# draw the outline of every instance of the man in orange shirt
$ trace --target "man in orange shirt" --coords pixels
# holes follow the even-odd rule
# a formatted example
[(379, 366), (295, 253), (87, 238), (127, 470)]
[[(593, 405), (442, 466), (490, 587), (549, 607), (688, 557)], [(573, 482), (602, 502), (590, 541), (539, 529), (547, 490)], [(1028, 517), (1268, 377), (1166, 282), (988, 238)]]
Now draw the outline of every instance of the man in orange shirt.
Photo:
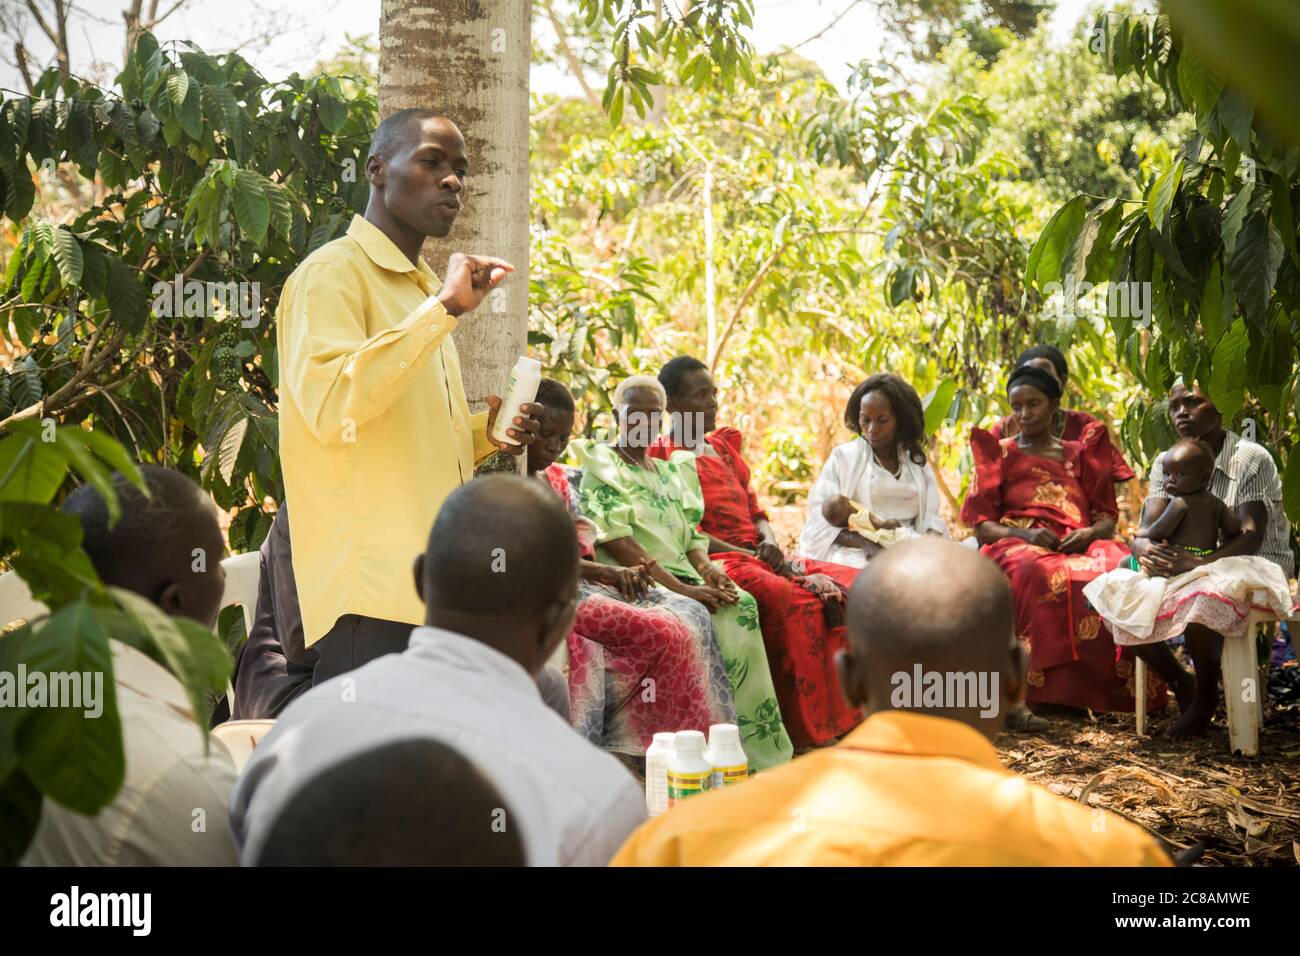
[(929, 537), (895, 546), (873, 560), (853, 585), (848, 608), (849, 651), (840, 661), (841, 683), (850, 704), (862, 708), (868, 717), (835, 746), (813, 752), (741, 784), (692, 798), (636, 830), (613, 859), (612, 865), (864, 865), (961, 866), (1046, 865), (1169, 866), (1171, 861), (1154, 837), (1118, 816), (1058, 796), (1002, 768), (991, 741), (1003, 728), (1006, 712), (1023, 697), (1026, 657), (1013, 636), (1013, 603), (1004, 577), (993, 562), (950, 541)]

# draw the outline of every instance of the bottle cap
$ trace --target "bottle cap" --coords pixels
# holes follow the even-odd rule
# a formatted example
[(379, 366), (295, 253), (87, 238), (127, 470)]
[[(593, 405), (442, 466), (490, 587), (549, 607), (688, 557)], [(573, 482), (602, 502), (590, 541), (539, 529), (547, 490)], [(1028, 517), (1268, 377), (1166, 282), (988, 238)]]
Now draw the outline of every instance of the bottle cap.
[(670, 751), (674, 750), (675, 738), (675, 734), (671, 732), (661, 732), (653, 734), (652, 746), (657, 745)]
[(740, 746), (738, 725), (727, 723), (712, 725), (709, 730), (709, 751), (716, 751), (727, 748)]
[(705, 747), (705, 736), (702, 732), (693, 730), (677, 731), (675, 738), (675, 754), (684, 756), (702, 754)]

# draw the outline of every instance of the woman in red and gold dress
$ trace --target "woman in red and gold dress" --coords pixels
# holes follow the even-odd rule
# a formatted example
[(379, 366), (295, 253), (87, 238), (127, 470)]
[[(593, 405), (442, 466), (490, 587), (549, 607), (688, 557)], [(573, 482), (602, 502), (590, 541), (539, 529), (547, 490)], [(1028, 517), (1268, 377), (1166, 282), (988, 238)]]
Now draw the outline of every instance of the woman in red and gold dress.
[[(1086, 601), (1081, 590), (1089, 581), (1121, 564), (1130, 552), (1113, 537), (1117, 512), (1112, 475), (1114, 451), (1105, 427), (1099, 421), (1086, 424), (1078, 441), (1056, 439), (1050, 428), (1059, 406), (1061, 384), (1054, 375), (1032, 365), (1020, 365), (1012, 374), (1007, 391), (1017, 429), (1015, 437), (1001, 438), (977, 428), (970, 435), (976, 475), (960, 516), (975, 531), (983, 553), (997, 562), (1009, 578), (1015, 602), (1017, 635), (1029, 645), (1028, 704), (1054, 704), (1103, 712), (1134, 710), (1132, 658), (1119, 660), (1109, 629)], [(1148, 688), (1149, 706), (1154, 709), (1165, 704), (1164, 685), (1154, 683)]]
[(717, 390), (708, 368), (697, 359), (683, 355), (665, 364), (658, 377), (666, 392), (673, 432), (656, 440), (648, 454), (669, 461), (674, 455), (693, 457), (704, 501), (704, 516), (699, 528), (710, 537), (709, 555), (739, 587), (750, 593), (758, 604), (764, 644), (784, 723), (796, 748), (803, 749), (828, 744), (861, 722), (862, 713), (844, 702), (835, 667), (836, 652), (847, 647), (843, 622), (843, 601), (859, 569), (800, 557), (787, 562), (752, 488), (749, 469), (741, 454), (742, 434), (734, 428), (716, 428)]

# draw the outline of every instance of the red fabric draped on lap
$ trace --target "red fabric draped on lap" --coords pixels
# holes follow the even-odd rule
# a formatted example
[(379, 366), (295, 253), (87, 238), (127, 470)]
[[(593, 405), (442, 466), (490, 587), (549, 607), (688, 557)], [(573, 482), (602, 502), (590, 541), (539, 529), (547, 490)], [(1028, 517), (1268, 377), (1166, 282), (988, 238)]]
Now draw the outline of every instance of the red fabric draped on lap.
[[(980, 549), (1003, 569), (1009, 579), (1014, 598), (1017, 636), (1030, 647), (1027, 700), (1031, 703), (1055, 703), (1101, 711), (1133, 711), (1134, 666), (1130, 656), (1118, 660), (1109, 628), (1087, 603), (1081, 590), (1090, 580), (1122, 563), (1129, 550), (1114, 540), (1093, 541), (1083, 554), (1066, 555), (1035, 546), (1017, 537), (1007, 537)], [(989, 432), (975, 428), (970, 435), (976, 475), (961, 514), (962, 521), (973, 528), (986, 520), (1023, 528), (1045, 528), (1060, 537), (1092, 524), (1096, 517), (1117, 515), (1111, 472), (1114, 451), (1104, 426), (1095, 421), (1084, 427), (1080, 441), (1063, 441), (1061, 462), (1024, 453), (1013, 438), (999, 440)], [(1147, 692), (1153, 709), (1164, 705), (1164, 685), (1152, 679)]]

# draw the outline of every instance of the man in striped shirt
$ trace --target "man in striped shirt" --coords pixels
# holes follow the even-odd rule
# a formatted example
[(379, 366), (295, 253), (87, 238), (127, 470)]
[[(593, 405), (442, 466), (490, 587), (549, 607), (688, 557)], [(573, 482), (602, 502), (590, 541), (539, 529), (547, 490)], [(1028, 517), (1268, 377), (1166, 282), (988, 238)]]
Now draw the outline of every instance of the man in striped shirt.
[[(1132, 548), (1142, 568), (1152, 575), (1173, 576), (1226, 556), (1253, 554), (1275, 561), (1289, 578), (1294, 567), (1289, 523), (1282, 508), (1282, 489), (1276, 466), (1267, 449), (1225, 428), (1221, 414), (1199, 388), (1178, 383), (1169, 392), (1169, 407), (1173, 424), (1180, 437), (1204, 440), (1216, 454), (1209, 490), (1237, 512), (1243, 532), (1209, 555), (1198, 556), (1167, 544), (1137, 537)], [(1223, 636), (1201, 625), (1190, 625), (1184, 636), (1196, 670), (1196, 690), (1194, 699), (1174, 725), (1171, 737), (1204, 736), (1217, 703)], [(1185, 674), (1166, 644), (1148, 645), (1141, 657), (1169, 681), (1171, 674)], [(1153, 503), (1171, 497), (1166, 491), (1162, 453), (1152, 466), (1143, 524)]]

